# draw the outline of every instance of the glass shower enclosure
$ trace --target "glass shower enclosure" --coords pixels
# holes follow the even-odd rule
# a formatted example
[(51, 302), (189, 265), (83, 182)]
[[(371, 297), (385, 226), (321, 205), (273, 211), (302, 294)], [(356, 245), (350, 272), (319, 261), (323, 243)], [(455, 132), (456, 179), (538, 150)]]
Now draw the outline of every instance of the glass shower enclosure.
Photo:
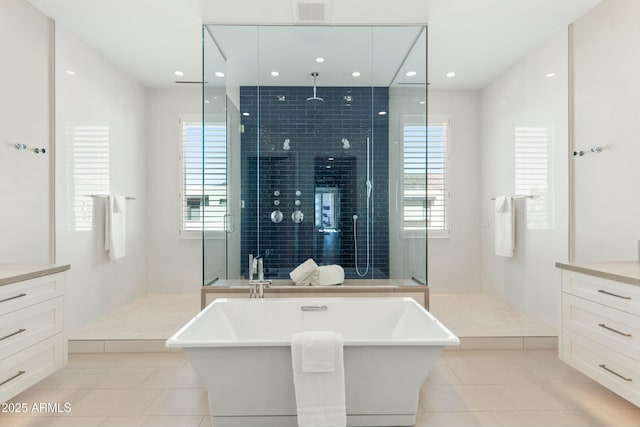
[(290, 271), (310, 257), (319, 265), (339, 264), (344, 268), (346, 279), (412, 279), (427, 284), (427, 233), (431, 201), (427, 195), (427, 32), (425, 26), (270, 26), (204, 25), (203, 30), (203, 94), (202, 195), (195, 199), (202, 214), (204, 286), (217, 278), (234, 279), (248, 278), (248, 255), (263, 257), (266, 279), (288, 279)]

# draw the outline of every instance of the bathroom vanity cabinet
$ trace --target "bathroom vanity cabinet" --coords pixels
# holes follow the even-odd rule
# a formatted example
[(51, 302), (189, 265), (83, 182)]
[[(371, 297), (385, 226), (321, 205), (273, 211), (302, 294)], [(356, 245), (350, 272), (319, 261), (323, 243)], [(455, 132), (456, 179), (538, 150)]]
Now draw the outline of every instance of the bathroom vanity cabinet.
[(64, 329), (65, 272), (70, 266), (40, 266), (6, 265), (0, 264), (0, 402), (4, 402), (40, 381), (63, 366), (67, 358), (67, 345)]
[(561, 327), (559, 349), (559, 357), (563, 361), (636, 405), (640, 406), (640, 262), (619, 262), (585, 264), (569, 263), (557, 263), (556, 266), (562, 269)]

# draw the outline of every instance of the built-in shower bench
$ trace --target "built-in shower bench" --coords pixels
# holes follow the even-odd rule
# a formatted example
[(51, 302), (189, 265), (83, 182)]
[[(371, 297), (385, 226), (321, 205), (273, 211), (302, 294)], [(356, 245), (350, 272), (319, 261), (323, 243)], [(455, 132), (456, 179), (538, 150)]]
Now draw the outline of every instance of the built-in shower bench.
[[(289, 280), (274, 280), (269, 288), (265, 288), (265, 298), (318, 297), (411, 297), (426, 308), (429, 309), (429, 287), (412, 279), (346, 279), (344, 284), (335, 286), (296, 286)], [(218, 298), (248, 298), (250, 288), (247, 280), (215, 280), (210, 285), (201, 287), (201, 308), (205, 307)]]

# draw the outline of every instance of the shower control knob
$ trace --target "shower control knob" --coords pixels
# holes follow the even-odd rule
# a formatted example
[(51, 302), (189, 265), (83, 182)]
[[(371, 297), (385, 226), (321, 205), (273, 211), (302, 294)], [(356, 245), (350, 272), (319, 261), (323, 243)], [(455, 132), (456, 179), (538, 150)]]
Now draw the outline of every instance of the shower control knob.
[(275, 205), (273, 206), (278, 206), (280, 205), (280, 201), (278, 200), (274, 200), (273, 204)]
[(296, 190), (295, 195), (296, 197), (300, 197), (301, 196), (301, 192), (300, 190)]
[(300, 206), (301, 202), (300, 200), (295, 200), (294, 204), (297, 206)]
[(279, 190), (275, 190), (273, 194), (273, 195), (277, 197), (280, 196), (280, 192)]
[(304, 218), (304, 214), (299, 210), (295, 210), (291, 215), (291, 218), (293, 222), (297, 224), (302, 223)]

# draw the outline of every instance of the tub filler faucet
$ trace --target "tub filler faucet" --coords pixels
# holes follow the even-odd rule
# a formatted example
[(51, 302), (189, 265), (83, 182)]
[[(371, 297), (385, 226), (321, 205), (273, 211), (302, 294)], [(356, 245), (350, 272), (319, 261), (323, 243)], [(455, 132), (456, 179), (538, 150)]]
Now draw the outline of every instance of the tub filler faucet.
[[(249, 298), (264, 298), (264, 289), (269, 287), (271, 284), (271, 280), (264, 280), (264, 263), (262, 257), (258, 256), (254, 258), (252, 254), (249, 254)], [(253, 278), (257, 272), (258, 280)]]

